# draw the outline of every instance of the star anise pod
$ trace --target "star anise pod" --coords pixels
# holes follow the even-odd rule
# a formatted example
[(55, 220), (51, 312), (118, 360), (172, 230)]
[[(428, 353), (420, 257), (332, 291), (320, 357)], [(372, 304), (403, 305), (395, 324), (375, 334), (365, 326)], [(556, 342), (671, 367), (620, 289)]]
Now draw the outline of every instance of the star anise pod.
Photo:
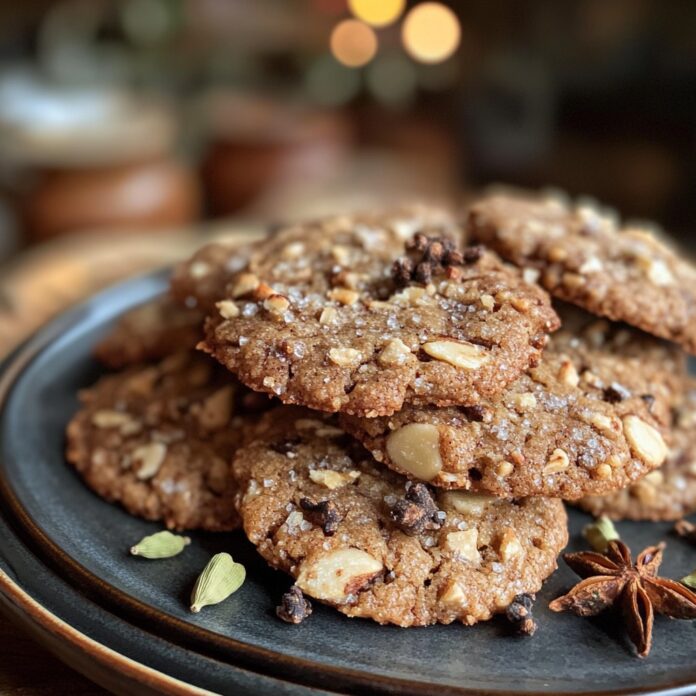
[(553, 611), (569, 610), (579, 616), (594, 616), (611, 607), (619, 607), (624, 619), (628, 635), (640, 657), (646, 657), (651, 649), (654, 612), (673, 618), (682, 619), (696, 619), (696, 593), (674, 580), (658, 577), (657, 572), (662, 560), (664, 542), (647, 548), (641, 552), (633, 563), (630, 549), (620, 540), (609, 541), (606, 553), (586, 552), (565, 554), (564, 559), (571, 568), (584, 579), (565, 595), (551, 602), (549, 606)]

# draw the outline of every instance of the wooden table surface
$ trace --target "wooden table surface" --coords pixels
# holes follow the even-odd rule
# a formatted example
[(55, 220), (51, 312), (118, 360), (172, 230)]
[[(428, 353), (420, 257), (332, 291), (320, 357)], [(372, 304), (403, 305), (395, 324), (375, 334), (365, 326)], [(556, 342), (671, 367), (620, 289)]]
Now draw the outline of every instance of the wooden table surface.
[(100, 696), (109, 693), (65, 665), (0, 615), (0, 696)]

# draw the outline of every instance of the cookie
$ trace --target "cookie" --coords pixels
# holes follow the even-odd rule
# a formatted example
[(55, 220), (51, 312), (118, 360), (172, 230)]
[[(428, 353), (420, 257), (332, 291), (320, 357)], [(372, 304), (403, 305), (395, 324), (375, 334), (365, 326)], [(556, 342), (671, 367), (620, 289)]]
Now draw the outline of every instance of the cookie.
[[(553, 335), (539, 365), (516, 380), (501, 396), (467, 407), (438, 408), (409, 406), (389, 417), (371, 419), (343, 416), (342, 426), (361, 441), (374, 457), (396, 471), (443, 488), (457, 488), (506, 497), (544, 495), (573, 500), (592, 494), (603, 494), (623, 487), (661, 465), (668, 451), (662, 435), (666, 433), (673, 399), (670, 370), (678, 372), (681, 354), (670, 346), (639, 332), (619, 328), (603, 322), (578, 333), (562, 330)], [(625, 346), (631, 341), (637, 357), (626, 357)]]
[(677, 520), (696, 511), (696, 379), (691, 378), (683, 402), (675, 412), (670, 452), (663, 466), (625, 489), (608, 496), (595, 496), (584, 498), (578, 502), (578, 507), (598, 517), (604, 515), (616, 520), (635, 520), (664, 521)]
[(121, 373), (104, 377), (81, 394), (82, 407), (70, 422), (67, 431), (67, 458), (90, 488), (107, 500), (119, 503), (132, 514), (150, 520), (162, 520), (171, 529), (231, 530), (240, 524), (233, 503), (235, 489), (230, 469), (232, 455), (243, 439), (244, 431), (256, 417), (253, 413), (235, 416), (235, 402), (244, 397), (244, 391), (231, 376), (204, 356), (191, 352), (170, 356), (158, 364), (133, 367)]
[(164, 295), (131, 310), (120, 317), (109, 333), (95, 348), (95, 356), (104, 364), (114, 369), (163, 358), (176, 352), (193, 349), (201, 338), (204, 315), (197, 310), (181, 307), (169, 295)]
[(282, 407), (263, 418), (252, 443), (238, 451), (233, 466), (240, 488), (238, 504), (246, 535), (269, 564), (290, 574), (304, 593), (349, 615), (405, 627), (459, 621), (470, 625), (504, 611), (517, 595), (538, 592), (544, 579), (556, 569), (556, 557), (567, 541), (567, 519), (562, 503), (557, 499), (531, 498), (513, 502), (459, 492), (442, 492), (436, 495), (424, 484), (412, 482), (377, 465), (365, 451), (335, 427), (331, 418), (294, 407)]
[(170, 289), (172, 297), (183, 307), (196, 308), (202, 311), (213, 311), (215, 302), (223, 297), (226, 285), (234, 275), (247, 265), (253, 244), (242, 245), (230, 243), (215, 242), (202, 247), (194, 253), (192, 257), (176, 265), (173, 270), (170, 280)]
[(660, 337), (677, 342), (689, 352), (696, 353), (696, 268), (666, 242), (641, 229), (619, 226), (614, 219), (588, 206), (570, 207), (554, 199), (497, 194), (485, 197), (471, 207), (468, 218), (468, 231), (471, 237), (490, 246), (504, 258), (524, 268), (528, 278), (539, 276), (539, 282), (555, 296), (613, 320), (625, 322)]
[[(334, 218), (281, 231), (252, 257), (248, 268), (230, 283), (227, 298), (217, 304), (218, 314), (207, 321), (204, 349), (231, 370), (250, 388), (277, 396), (281, 401), (325, 411), (371, 416), (389, 415), (408, 403), (443, 405), (474, 404), (499, 392), (540, 356), (549, 332), (559, 325), (546, 293), (537, 285), (525, 283), (518, 272), (478, 247), (460, 251), (449, 234), (459, 234), (459, 228), (418, 218), (386, 218)], [(404, 252), (404, 233), (422, 230), (411, 237)]]

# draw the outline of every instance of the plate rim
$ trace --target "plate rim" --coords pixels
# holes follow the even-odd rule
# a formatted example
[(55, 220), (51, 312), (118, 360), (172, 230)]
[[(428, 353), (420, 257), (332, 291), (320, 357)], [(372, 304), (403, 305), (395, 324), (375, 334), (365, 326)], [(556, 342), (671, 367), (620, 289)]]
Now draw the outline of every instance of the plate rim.
[[(0, 497), (7, 505), (2, 517), (10, 517), (12, 531), (31, 552), (47, 564), (51, 571), (96, 602), (103, 609), (118, 615), (141, 630), (149, 620), (165, 626), (177, 639), (176, 644), (180, 646), (194, 638), (196, 649), (209, 656), (219, 658), (223, 648), (226, 661), (233, 666), (286, 681), (300, 688), (321, 689), (330, 683), (334, 689), (375, 693), (398, 693), (420, 695), (432, 693), (432, 684), (376, 674), (368, 674), (355, 669), (336, 667), (254, 646), (200, 627), (153, 607), (104, 581), (60, 548), (33, 519), (13, 489), (4, 471), (0, 467)], [(4, 415), (15, 385), (28, 367), (52, 341), (91, 317), (94, 322), (101, 316), (113, 320), (124, 310), (153, 298), (165, 289), (166, 269), (159, 269), (110, 286), (62, 312), (45, 324), (0, 362), (0, 421)], [(158, 688), (167, 687), (164, 693), (201, 695), (212, 693), (147, 666), (115, 651), (104, 643), (89, 638), (44, 607), (0, 568), (0, 599), (9, 600), (18, 611), (12, 612), (14, 620), (29, 626), (33, 623), (52, 637), (47, 647), (61, 659), (74, 666), (57, 648), (58, 635), (67, 637), (76, 654), (93, 657), (107, 654), (113, 658), (111, 666), (124, 676), (147, 686), (149, 681), (159, 679)], [(578, 696), (627, 696), (632, 693), (647, 696), (681, 696), (696, 690), (696, 679), (673, 682), (656, 690), (650, 687), (573, 692)], [(438, 692), (444, 696), (513, 696), (516, 692), (494, 689), (474, 689), (449, 685), (437, 685)], [(525, 696), (550, 696), (548, 691), (528, 691)], [(211, 650), (210, 643), (219, 647)]]

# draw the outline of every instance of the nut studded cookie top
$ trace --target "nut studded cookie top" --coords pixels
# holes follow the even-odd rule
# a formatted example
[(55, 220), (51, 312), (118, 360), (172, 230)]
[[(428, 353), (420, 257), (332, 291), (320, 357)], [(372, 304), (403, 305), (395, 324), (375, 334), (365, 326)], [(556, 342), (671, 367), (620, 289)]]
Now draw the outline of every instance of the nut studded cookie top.
[(500, 194), (487, 196), (470, 207), (467, 231), (472, 238), (487, 244), (504, 258), (529, 270), (551, 294), (609, 319), (625, 322), (660, 337), (678, 342), (689, 352), (696, 353), (696, 268), (665, 243), (644, 230), (618, 227), (614, 220), (589, 207), (570, 208), (557, 200)]
[[(214, 362), (192, 351), (172, 355), (157, 364), (135, 366), (117, 374), (106, 376), (81, 394), (82, 407), (70, 422), (67, 431), (67, 458), (90, 487), (103, 498), (121, 503), (131, 514), (153, 520), (163, 520), (168, 528), (181, 529), (231, 530), (240, 524), (233, 505), (234, 485), (230, 469), (230, 461), (235, 450), (242, 442), (247, 429), (259, 416), (253, 412), (257, 400)], [(244, 415), (235, 415), (235, 404), (243, 407)]]
[(470, 407), (442, 408), (407, 406), (394, 416), (370, 419), (343, 416), (342, 427), (359, 439), (377, 460), (414, 479), (447, 488), (458, 488), (507, 497), (545, 495), (572, 500), (586, 495), (608, 493), (626, 485), (662, 465), (668, 450), (662, 436), (671, 421), (671, 410), (681, 390), (676, 383), (685, 376), (682, 354), (675, 347), (634, 330), (609, 325), (604, 321), (598, 321), (572, 335), (564, 329), (553, 335), (539, 365), (520, 377), (499, 396)]
[(297, 408), (287, 408), (265, 415), (253, 437), (254, 442), (238, 452), (233, 465), (239, 488), (238, 505), (246, 535), (268, 563), (291, 574), (302, 591), (352, 617), (362, 617), (406, 627), (458, 621), (472, 625), (506, 609), (516, 595), (536, 592), (556, 567), (556, 557), (567, 541), (567, 519), (562, 503), (557, 499), (531, 498), (514, 502), (458, 492), (432, 492), (424, 483), (414, 483), (377, 465), (361, 447), (341, 432), (328, 417)]
[(440, 405), (477, 403), (483, 397), (497, 394), (540, 356), (548, 333), (559, 325), (546, 293), (539, 287), (524, 282), (518, 272), (477, 247), (459, 251), (449, 233), (460, 231), (449, 222), (396, 215), (366, 218), (335, 218), (284, 230), (256, 248), (246, 270), (236, 275), (228, 286), (227, 296), (217, 303), (217, 315), (208, 319), (203, 348), (231, 370), (250, 388), (277, 396), (282, 401), (326, 411), (371, 416), (390, 415), (407, 403)]

